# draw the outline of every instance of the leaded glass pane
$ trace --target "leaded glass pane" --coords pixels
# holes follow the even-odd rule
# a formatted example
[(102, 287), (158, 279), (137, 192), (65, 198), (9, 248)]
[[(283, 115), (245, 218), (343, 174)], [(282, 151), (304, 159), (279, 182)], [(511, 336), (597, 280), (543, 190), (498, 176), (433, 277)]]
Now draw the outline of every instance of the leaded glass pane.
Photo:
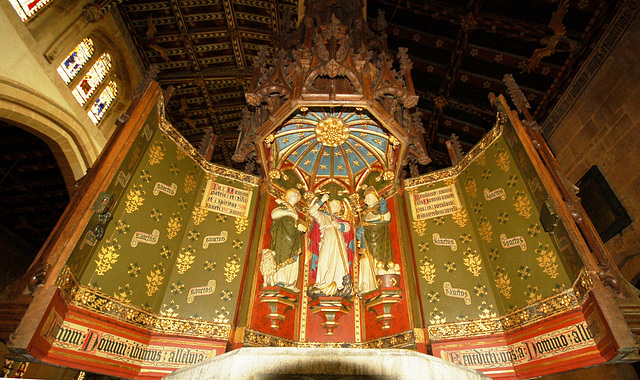
[(69, 84), (82, 68), (94, 52), (93, 41), (86, 37), (64, 60), (57, 69), (57, 71), (66, 84)]
[(112, 103), (115, 98), (117, 94), (117, 85), (111, 80), (100, 94), (89, 111), (88, 110), (88, 115), (95, 124), (97, 125), (104, 115)]
[(84, 106), (86, 102), (91, 96), (104, 79), (106, 75), (111, 67), (111, 56), (107, 53), (103, 53), (91, 68), (72, 92), (77, 101)]
[(49, 3), (50, 0), (9, 0), (11, 4), (23, 21), (25, 21), (35, 14), (39, 10)]

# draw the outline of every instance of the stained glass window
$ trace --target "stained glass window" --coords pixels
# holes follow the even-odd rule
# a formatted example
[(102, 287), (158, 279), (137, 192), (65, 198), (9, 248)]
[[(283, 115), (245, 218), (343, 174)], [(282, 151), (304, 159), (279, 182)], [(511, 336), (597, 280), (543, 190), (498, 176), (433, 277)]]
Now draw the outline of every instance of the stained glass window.
[(39, 10), (49, 3), (50, 0), (9, 0), (13, 7), (16, 11), (23, 21), (25, 21), (35, 14)]
[(89, 111), (88, 110), (88, 115), (95, 124), (97, 125), (108, 109), (117, 95), (117, 85), (111, 80), (100, 94)]
[(89, 71), (82, 79), (72, 92), (77, 101), (83, 106), (95, 91), (96, 89), (102, 82), (111, 67), (111, 56), (107, 53), (103, 53), (100, 57), (94, 64)]
[(69, 84), (82, 68), (94, 52), (93, 41), (89, 38), (85, 38), (64, 60), (57, 69), (57, 71), (66, 84)]

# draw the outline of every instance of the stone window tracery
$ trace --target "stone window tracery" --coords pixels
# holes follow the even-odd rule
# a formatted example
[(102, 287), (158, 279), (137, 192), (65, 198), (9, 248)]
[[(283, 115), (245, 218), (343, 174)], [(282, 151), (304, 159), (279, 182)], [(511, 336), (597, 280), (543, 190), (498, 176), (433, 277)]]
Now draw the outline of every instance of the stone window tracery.
[(113, 68), (113, 60), (111, 55), (105, 48), (105, 43), (99, 38), (86, 37), (64, 58), (57, 68), (57, 72), (68, 87), (76, 100), (83, 107), (94, 124), (98, 125), (104, 117), (117, 97), (119, 82)]
[(77, 101), (83, 106), (85, 105), (87, 101), (93, 94), (103, 81), (111, 67), (111, 56), (107, 53), (103, 53), (97, 61), (92, 66), (77, 85), (72, 92)]
[(94, 49), (93, 40), (89, 38), (85, 38), (64, 60), (57, 69), (58, 75), (64, 80), (66, 84), (70, 84), (75, 77), (81, 70), (94, 53)]
[(95, 101), (92, 106), (88, 112), (88, 115), (95, 124), (97, 125), (113, 102), (117, 94), (117, 87), (116, 82), (110, 81)]

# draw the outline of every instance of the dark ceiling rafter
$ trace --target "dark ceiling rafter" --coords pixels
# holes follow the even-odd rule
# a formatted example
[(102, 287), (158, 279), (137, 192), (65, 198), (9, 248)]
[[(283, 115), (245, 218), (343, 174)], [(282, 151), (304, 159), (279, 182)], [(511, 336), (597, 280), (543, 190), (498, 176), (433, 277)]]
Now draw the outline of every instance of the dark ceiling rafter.
[(226, 21), (228, 30), (228, 38), (230, 39), (232, 47), (234, 54), (235, 61), (238, 68), (243, 69), (246, 67), (246, 64), (244, 51), (238, 30), (236, 19), (236, 14), (233, 8), (232, 1), (230, 0), (222, 0), (224, 11)]
[(466, 20), (459, 32), (456, 42), (456, 48), (451, 56), (449, 65), (441, 83), (438, 93), (439, 95), (434, 105), (435, 108), (426, 130), (427, 136), (429, 136), (428, 147), (430, 151), (433, 144), (443, 113), (443, 109), (446, 105), (448, 96), (455, 81), (463, 57), (463, 53), (467, 46), (470, 34), (474, 27), (475, 19), (483, 0), (470, 0), (467, 6), (467, 12), (461, 16)]
[[(497, 33), (526, 41), (535, 42), (549, 33), (548, 28), (544, 25), (517, 19), (482, 13), (476, 15), (477, 28), (483, 30), (493, 33)], [(410, 2), (390, 0), (379, 0), (376, 2), (392, 7), (412, 13), (416, 15), (423, 16), (459, 25), (469, 12), (468, 7), (466, 9), (444, 2), (426, 1), (428, 2)], [(411, 4), (408, 8), (406, 4)]]

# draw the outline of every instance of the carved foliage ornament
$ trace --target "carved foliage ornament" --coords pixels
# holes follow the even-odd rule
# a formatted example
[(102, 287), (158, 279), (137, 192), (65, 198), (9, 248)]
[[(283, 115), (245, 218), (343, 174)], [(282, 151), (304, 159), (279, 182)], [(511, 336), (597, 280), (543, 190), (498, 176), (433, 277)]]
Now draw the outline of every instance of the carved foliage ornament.
[(331, 117), (333, 118), (328, 118), (319, 122), (315, 128), (316, 139), (325, 146), (336, 147), (344, 143), (349, 138), (350, 132), (349, 128), (342, 119)]

